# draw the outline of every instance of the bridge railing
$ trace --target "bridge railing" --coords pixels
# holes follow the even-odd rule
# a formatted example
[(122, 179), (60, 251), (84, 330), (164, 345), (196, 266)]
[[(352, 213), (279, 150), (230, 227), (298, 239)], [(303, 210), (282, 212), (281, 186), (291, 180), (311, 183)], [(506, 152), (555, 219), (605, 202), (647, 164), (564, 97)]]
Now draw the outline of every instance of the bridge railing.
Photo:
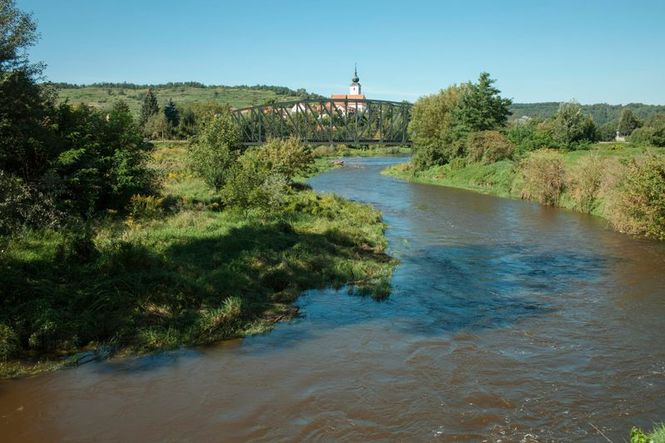
[(408, 126), (412, 105), (407, 102), (397, 102), (381, 100), (346, 99), (308, 99), (237, 109), (231, 111), (241, 130), (243, 145), (259, 145), (271, 138), (283, 138), (294, 136), (307, 144), (362, 144), (409, 145)]

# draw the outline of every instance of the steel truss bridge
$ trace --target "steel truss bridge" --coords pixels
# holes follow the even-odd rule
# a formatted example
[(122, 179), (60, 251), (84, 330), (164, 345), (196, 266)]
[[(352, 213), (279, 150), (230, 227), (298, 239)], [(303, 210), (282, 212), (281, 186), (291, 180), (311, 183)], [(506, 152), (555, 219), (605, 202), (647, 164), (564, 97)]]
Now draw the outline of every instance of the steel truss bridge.
[(412, 104), (407, 102), (397, 102), (380, 100), (346, 99), (308, 99), (302, 100), (236, 109), (231, 112), (241, 129), (243, 145), (261, 145), (271, 138), (280, 138), (295, 137), (305, 144), (335, 144), (364, 145), (368, 144), (389, 145), (410, 145), (407, 128), (410, 119)]

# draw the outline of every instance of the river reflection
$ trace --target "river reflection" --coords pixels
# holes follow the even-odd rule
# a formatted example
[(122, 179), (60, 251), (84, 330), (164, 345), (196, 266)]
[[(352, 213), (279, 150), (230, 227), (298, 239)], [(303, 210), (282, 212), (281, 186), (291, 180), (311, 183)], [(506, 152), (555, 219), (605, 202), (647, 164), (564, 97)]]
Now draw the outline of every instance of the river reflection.
[(303, 315), (266, 335), (224, 343), (215, 347), (183, 350), (145, 357), (94, 364), (30, 379), (0, 383), (0, 440), (15, 441), (247, 441), (343, 440), (348, 441), (600, 441), (595, 426), (615, 441), (624, 441), (632, 425), (651, 426), (654, 421), (665, 420), (665, 245), (634, 239), (608, 230), (600, 219), (525, 202), (500, 199), (460, 190), (404, 183), (378, 174), (381, 169), (404, 158), (350, 159), (345, 167), (312, 179), (313, 188), (374, 204), (384, 212), (392, 253), (402, 260), (394, 275), (392, 296), (383, 303), (337, 291), (311, 291), (298, 300)]

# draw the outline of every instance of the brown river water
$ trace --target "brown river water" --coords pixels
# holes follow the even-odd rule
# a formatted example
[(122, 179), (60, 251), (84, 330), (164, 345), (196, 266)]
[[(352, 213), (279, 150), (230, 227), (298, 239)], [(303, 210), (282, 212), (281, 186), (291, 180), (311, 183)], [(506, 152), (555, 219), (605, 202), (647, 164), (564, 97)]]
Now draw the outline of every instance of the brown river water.
[(601, 219), (521, 201), (501, 199), (460, 190), (401, 182), (378, 174), (381, 169), (404, 158), (349, 159), (346, 166), (311, 179), (314, 188), (374, 204), (385, 213), (391, 252), (401, 260), (393, 278), (393, 294), (384, 303), (334, 290), (310, 291), (298, 300), (302, 315), (293, 321), (280, 324), (271, 333), (205, 348), (185, 349), (143, 357), (94, 363), (33, 378), (0, 382), (0, 442), (99, 441), (139, 442), (154, 441), (580, 441), (607, 441), (599, 431), (614, 442), (626, 441), (631, 425), (647, 427), (665, 419), (665, 245), (612, 232)]

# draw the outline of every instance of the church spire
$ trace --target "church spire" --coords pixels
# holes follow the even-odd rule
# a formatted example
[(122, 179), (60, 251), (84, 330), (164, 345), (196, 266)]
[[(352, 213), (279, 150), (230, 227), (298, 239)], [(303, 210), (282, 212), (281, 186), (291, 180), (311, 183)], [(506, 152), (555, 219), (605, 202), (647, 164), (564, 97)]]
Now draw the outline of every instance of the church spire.
[(357, 63), (355, 63), (354, 66), (354, 78), (353, 76), (352, 81), (353, 83), (357, 83), (359, 82), (359, 78), (357, 72)]

